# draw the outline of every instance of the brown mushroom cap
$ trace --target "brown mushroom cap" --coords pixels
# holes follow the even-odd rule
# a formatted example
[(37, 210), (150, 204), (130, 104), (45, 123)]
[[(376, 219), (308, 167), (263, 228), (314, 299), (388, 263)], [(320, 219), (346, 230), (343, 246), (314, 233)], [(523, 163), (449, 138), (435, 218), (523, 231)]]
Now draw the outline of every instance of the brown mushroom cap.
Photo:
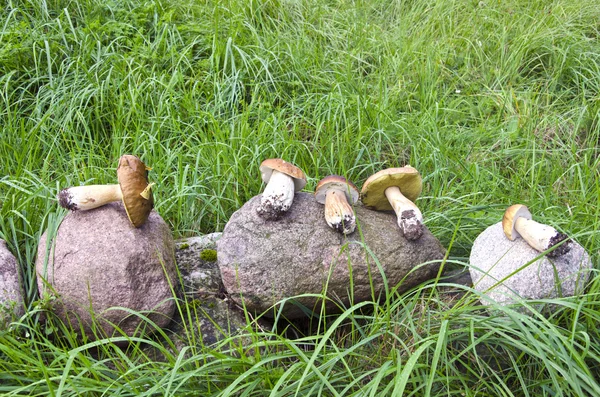
[(370, 176), (364, 183), (361, 192), (363, 205), (378, 210), (391, 210), (393, 209), (388, 199), (385, 194), (385, 190), (389, 187), (395, 186), (399, 188), (401, 193), (408, 199), (413, 202), (417, 199), (422, 190), (422, 180), (418, 171), (414, 168), (410, 166), (384, 169)]
[(343, 191), (349, 204), (354, 204), (358, 201), (359, 195), (359, 190), (352, 182), (341, 176), (335, 175), (330, 175), (323, 178), (317, 185), (315, 191), (315, 198), (318, 203), (324, 204), (326, 199), (327, 191), (331, 189), (335, 189)]
[(138, 157), (131, 155), (123, 155), (119, 160), (119, 165), (117, 169), (117, 175), (123, 198), (123, 202), (129, 219), (135, 227), (139, 227), (145, 223), (153, 207), (153, 196), (150, 188), (147, 199), (140, 194), (148, 188), (148, 168)]
[(507, 208), (503, 216), (502, 225), (504, 233), (508, 239), (512, 241), (521, 235), (515, 230), (515, 224), (518, 218), (521, 217), (530, 220), (532, 219), (532, 215), (526, 206), (521, 204), (516, 204)]
[(262, 162), (259, 168), (260, 169), (263, 182), (268, 183), (271, 177), (273, 170), (283, 173), (293, 178), (295, 191), (301, 190), (306, 184), (306, 177), (304, 173), (301, 169), (286, 161), (278, 158), (274, 158), (272, 159), (267, 159)]

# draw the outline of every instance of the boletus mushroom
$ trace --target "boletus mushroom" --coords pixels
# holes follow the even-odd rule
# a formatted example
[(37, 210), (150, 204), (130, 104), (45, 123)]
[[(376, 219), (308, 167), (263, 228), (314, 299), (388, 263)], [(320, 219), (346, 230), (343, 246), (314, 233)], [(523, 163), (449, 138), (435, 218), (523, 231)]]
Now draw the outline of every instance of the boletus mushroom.
[[(521, 204), (516, 204), (507, 208), (503, 216), (502, 225), (505, 235), (509, 240), (513, 241), (520, 236), (533, 248), (540, 252), (544, 252), (558, 245), (569, 237), (564, 234), (559, 232), (551, 226), (539, 223), (531, 219), (532, 215), (526, 206)], [(570, 240), (561, 244), (546, 255), (549, 257), (557, 257), (570, 251)]]
[(317, 184), (315, 192), (315, 198), (317, 202), (325, 205), (325, 219), (327, 224), (333, 229), (343, 234), (349, 234), (355, 231), (356, 224), (355, 215), (352, 206), (358, 201), (359, 195), (358, 188), (344, 177), (336, 175), (331, 175), (324, 178)]
[(422, 188), (422, 181), (419, 172), (414, 168), (410, 166), (384, 169), (374, 174), (367, 179), (363, 185), (361, 192), (361, 200), (366, 207), (376, 210), (394, 210), (396, 214), (398, 224), (405, 238), (409, 240), (415, 240), (421, 237), (423, 230), (423, 217), (421, 212), (414, 202), (421, 192)]
[(138, 157), (131, 155), (123, 155), (119, 160), (117, 171), (118, 184), (104, 185), (93, 185), (72, 187), (61, 190), (58, 195), (59, 204), (63, 207), (73, 211), (82, 210), (88, 210), (102, 206), (110, 202), (122, 200), (128, 217), (134, 227), (140, 227), (145, 223), (153, 207), (152, 184), (148, 184), (148, 168)]
[(258, 214), (265, 219), (270, 220), (278, 219), (282, 215), (290, 208), (293, 202), (295, 192), (301, 190), (306, 184), (306, 177), (303, 171), (299, 168), (290, 163), (278, 158), (264, 160), (260, 165), (260, 169), (263, 182), (267, 184), (262, 194), (259, 205), (257, 209)]

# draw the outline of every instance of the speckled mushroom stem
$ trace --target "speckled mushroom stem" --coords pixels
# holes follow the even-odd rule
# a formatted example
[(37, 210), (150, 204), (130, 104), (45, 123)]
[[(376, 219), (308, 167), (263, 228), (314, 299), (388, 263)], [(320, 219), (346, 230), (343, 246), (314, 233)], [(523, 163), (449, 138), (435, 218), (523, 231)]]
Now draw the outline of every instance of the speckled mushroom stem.
[[(515, 229), (520, 235), (530, 246), (538, 251), (543, 252), (558, 244), (569, 237), (564, 234), (559, 232), (551, 226), (539, 223), (535, 221), (520, 216), (515, 223)], [(557, 257), (570, 251), (570, 241), (568, 241), (547, 254), (550, 257)]]
[(259, 215), (266, 219), (273, 220), (278, 218), (291, 207), (294, 197), (295, 192), (293, 178), (276, 170), (273, 170), (270, 179), (263, 192), (257, 211)]
[(397, 216), (397, 222), (406, 239), (413, 240), (420, 238), (423, 232), (423, 217), (421, 212), (417, 206), (403, 195), (398, 187), (392, 186), (386, 189), (384, 193), (395, 212)]
[(352, 207), (348, 202), (344, 191), (337, 189), (332, 189), (327, 191), (325, 201), (325, 218), (328, 225), (339, 232), (345, 234), (349, 234), (355, 231), (356, 224), (354, 212)]
[(81, 210), (88, 210), (93, 209), (114, 201), (118, 201), (122, 199), (122, 193), (119, 184), (113, 184), (111, 185), (93, 185), (72, 187), (61, 190), (58, 195), (59, 205), (72, 211)]

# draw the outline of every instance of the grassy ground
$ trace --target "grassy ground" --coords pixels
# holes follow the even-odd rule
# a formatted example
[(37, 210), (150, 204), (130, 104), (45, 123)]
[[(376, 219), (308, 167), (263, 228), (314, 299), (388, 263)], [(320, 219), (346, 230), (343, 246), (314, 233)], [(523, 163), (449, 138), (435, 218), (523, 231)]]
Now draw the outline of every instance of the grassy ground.
[[(596, 0), (509, 1), (302, 1), (4, 0), (0, 15), (0, 238), (5, 239), (25, 272), (28, 302), (39, 309), (31, 275), (38, 237), (62, 213), (54, 199), (59, 189), (70, 185), (113, 182), (117, 158), (123, 153), (137, 154), (153, 168), (149, 177), (156, 182), (156, 208), (178, 237), (221, 230), (232, 213), (261, 189), (258, 166), (262, 158), (282, 157), (302, 167), (309, 177), (308, 192), (328, 173), (343, 174), (360, 186), (370, 174), (383, 168), (410, 164), (421, 170), (426, 186), (418, 202), (429, 228), (449, 250), (449, 263), (465, 263), (474, 238), (486, 227), (498, 221), (509, 204), (521, 202), (529, 206), (538, 221), (554, 225), (584, 245), (598, 267), (600, 216), (600, 7)], [(195, 348), (167, 354), (167, 362), (150, 361), (136, 344), (126, 353), (107, 341), (81, 346), (59, 327), (49, 336), (33, 310), (14, 330), (0, 334), (0, 394), (5, 395), (232, 395), (241, 396), (336, 395), (543, 396), (600, 396), (600, 277), (595, 277), (583, 297), (555, 300), (559, 308), (548, 318), (501, 309), (502, 315), (485, 315), (473, 293), (450, 309), (442, 302), (443, 288), (434, 282), (377, 304), (363, 303), (371, 309), (351, 308), (336, 320), (324, 320), (319, 333), (297, 340), (251, 332), (253, 345), (244, 351), (238, 338), (227, 339), (221, 348)]]

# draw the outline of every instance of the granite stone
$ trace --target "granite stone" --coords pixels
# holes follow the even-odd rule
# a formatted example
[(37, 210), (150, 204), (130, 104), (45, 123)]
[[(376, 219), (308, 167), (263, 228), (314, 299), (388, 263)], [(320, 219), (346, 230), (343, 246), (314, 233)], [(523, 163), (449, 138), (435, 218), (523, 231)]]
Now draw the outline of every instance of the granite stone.
[(475, 290), (483, 294), (482, 303), (488, 305), (494, 302), (505, 305), (525, 300), (574, 296), (582, 292), (588, 280), (592, 267), (592, 263), (589, 256), (582, 246), (573, 241), (569, 252), (555, 258), (550, 258), (535, 250), (521, 238), (511, 241), (505, 236), (500, 222), (489, 227), (477, 237), (474, 242), (470, 256), (470, 272)]

